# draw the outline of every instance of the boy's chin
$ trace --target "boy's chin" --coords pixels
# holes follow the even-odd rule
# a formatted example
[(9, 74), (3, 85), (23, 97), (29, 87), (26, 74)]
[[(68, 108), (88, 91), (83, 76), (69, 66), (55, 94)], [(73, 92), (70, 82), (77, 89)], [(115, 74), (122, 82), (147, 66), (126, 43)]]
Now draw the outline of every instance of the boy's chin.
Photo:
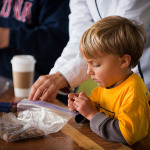
[(113, 88), (109, 85), (105, 85), (100, 83), (97, 83), (99, 87), (103, 88), (107, 88), (108, 89)]
[(105, 88), (107, 86), (103, 85), (105, 84), (97, 83), (99, 87)]

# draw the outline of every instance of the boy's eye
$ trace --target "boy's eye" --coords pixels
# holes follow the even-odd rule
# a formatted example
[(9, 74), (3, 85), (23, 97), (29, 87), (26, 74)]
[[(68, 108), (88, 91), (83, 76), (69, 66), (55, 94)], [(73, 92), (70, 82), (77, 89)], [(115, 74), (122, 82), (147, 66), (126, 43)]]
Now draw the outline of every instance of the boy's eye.
[(100, 64), (93, 64), (93, 67), (100, 67)]

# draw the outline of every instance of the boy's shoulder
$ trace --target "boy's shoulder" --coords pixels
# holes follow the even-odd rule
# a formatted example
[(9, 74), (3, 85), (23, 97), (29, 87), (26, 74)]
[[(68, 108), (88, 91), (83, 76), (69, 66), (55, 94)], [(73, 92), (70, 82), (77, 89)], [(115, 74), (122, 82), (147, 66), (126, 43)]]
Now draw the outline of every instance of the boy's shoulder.
[(147, 88), (143, 80), (138, 74), (134, 73), (127, 79), (127, 81), (125, 85), (128, 85), (126, 86), (131, 87), (136, 89), (140, 88), (141, 90), (141, 88), (146, 89), (147, 89)]
[(129, 79), (127, 83), (124, 87), (124, 91), (129, 94), (135, 94), (133, 95), (140, 98), (141, 97), (148, 97), (146, 98), (150, 100), (150, 94), (143, 80), (138, 74), (134, 73), (129, 77)]

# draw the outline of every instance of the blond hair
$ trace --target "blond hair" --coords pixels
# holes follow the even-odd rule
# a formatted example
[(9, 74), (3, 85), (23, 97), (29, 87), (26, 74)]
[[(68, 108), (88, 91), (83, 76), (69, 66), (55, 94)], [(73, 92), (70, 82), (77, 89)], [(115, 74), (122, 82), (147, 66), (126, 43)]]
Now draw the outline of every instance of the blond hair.
[(130, 55), (131, 56), (131, 60), (130, 67), (134, 67), (137, 65), (138, 61), (142, 54), (146, 40), (146, 33), (143, 27), (136, 22), (132, 20), (118, 16), (108, 16), (110, 17), (106, 17), (101, 20), (97, 22), (86, 31), (84, 33), (80, 41), (80, 46), (79, 44), (81, 55), (83, 56), (93, 58), (98, 58), (99, 51), (107, 55), (109, 54), (113, 54), (118, 55), (121, 57), (126, 54)]

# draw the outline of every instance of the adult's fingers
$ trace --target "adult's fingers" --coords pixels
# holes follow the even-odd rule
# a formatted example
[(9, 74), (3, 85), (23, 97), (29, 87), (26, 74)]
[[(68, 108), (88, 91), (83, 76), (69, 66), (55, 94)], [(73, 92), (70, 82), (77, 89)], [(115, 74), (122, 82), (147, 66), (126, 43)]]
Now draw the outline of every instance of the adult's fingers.
[(50, 101), (55, 99), (58, 91), (59, 90), (62, 88), (63, 88), (67, 85), (67, 81), (65, 79), (60, 73), (55, 73), (55, 74), (40, 76), (40, 77), (35, 84), (32, 85), (34, 86), (32, 86), (29, 98), (29, 100), (39, 100), (37, 99), (46, 100), (44, 101), (50, 100)]
[[(34, 95), (33, 100), (39, 100), (37, 99), (42, 98), (41, 100), (45, 100), (47, 99), (43, 99), (43, 97), (47, 92), (50, 86), (50, 82), (52, 81), (48, 80), (43, 80), (46, 81), (42, 83), (44, 84), (40, 84), (42, 85), (38, 87)], [(48, 97), (47, 96), (47, 98), (48, 98)]]
[(40, 99), (44, 101), (53, 102), (56, 98), (58, 91), (58, 89), (52, 86), (48, 86), (50, 87), (46, 90), (46, 93), (45, 91)]
[(29, 100), (33, 100), (33, 98), (36, 92), (41, 85), (45, 82), (43, 76), (40, 76), (34, 84), (32, 85), (31, 90), (29, 96), (28, 100), (29, 98)]

